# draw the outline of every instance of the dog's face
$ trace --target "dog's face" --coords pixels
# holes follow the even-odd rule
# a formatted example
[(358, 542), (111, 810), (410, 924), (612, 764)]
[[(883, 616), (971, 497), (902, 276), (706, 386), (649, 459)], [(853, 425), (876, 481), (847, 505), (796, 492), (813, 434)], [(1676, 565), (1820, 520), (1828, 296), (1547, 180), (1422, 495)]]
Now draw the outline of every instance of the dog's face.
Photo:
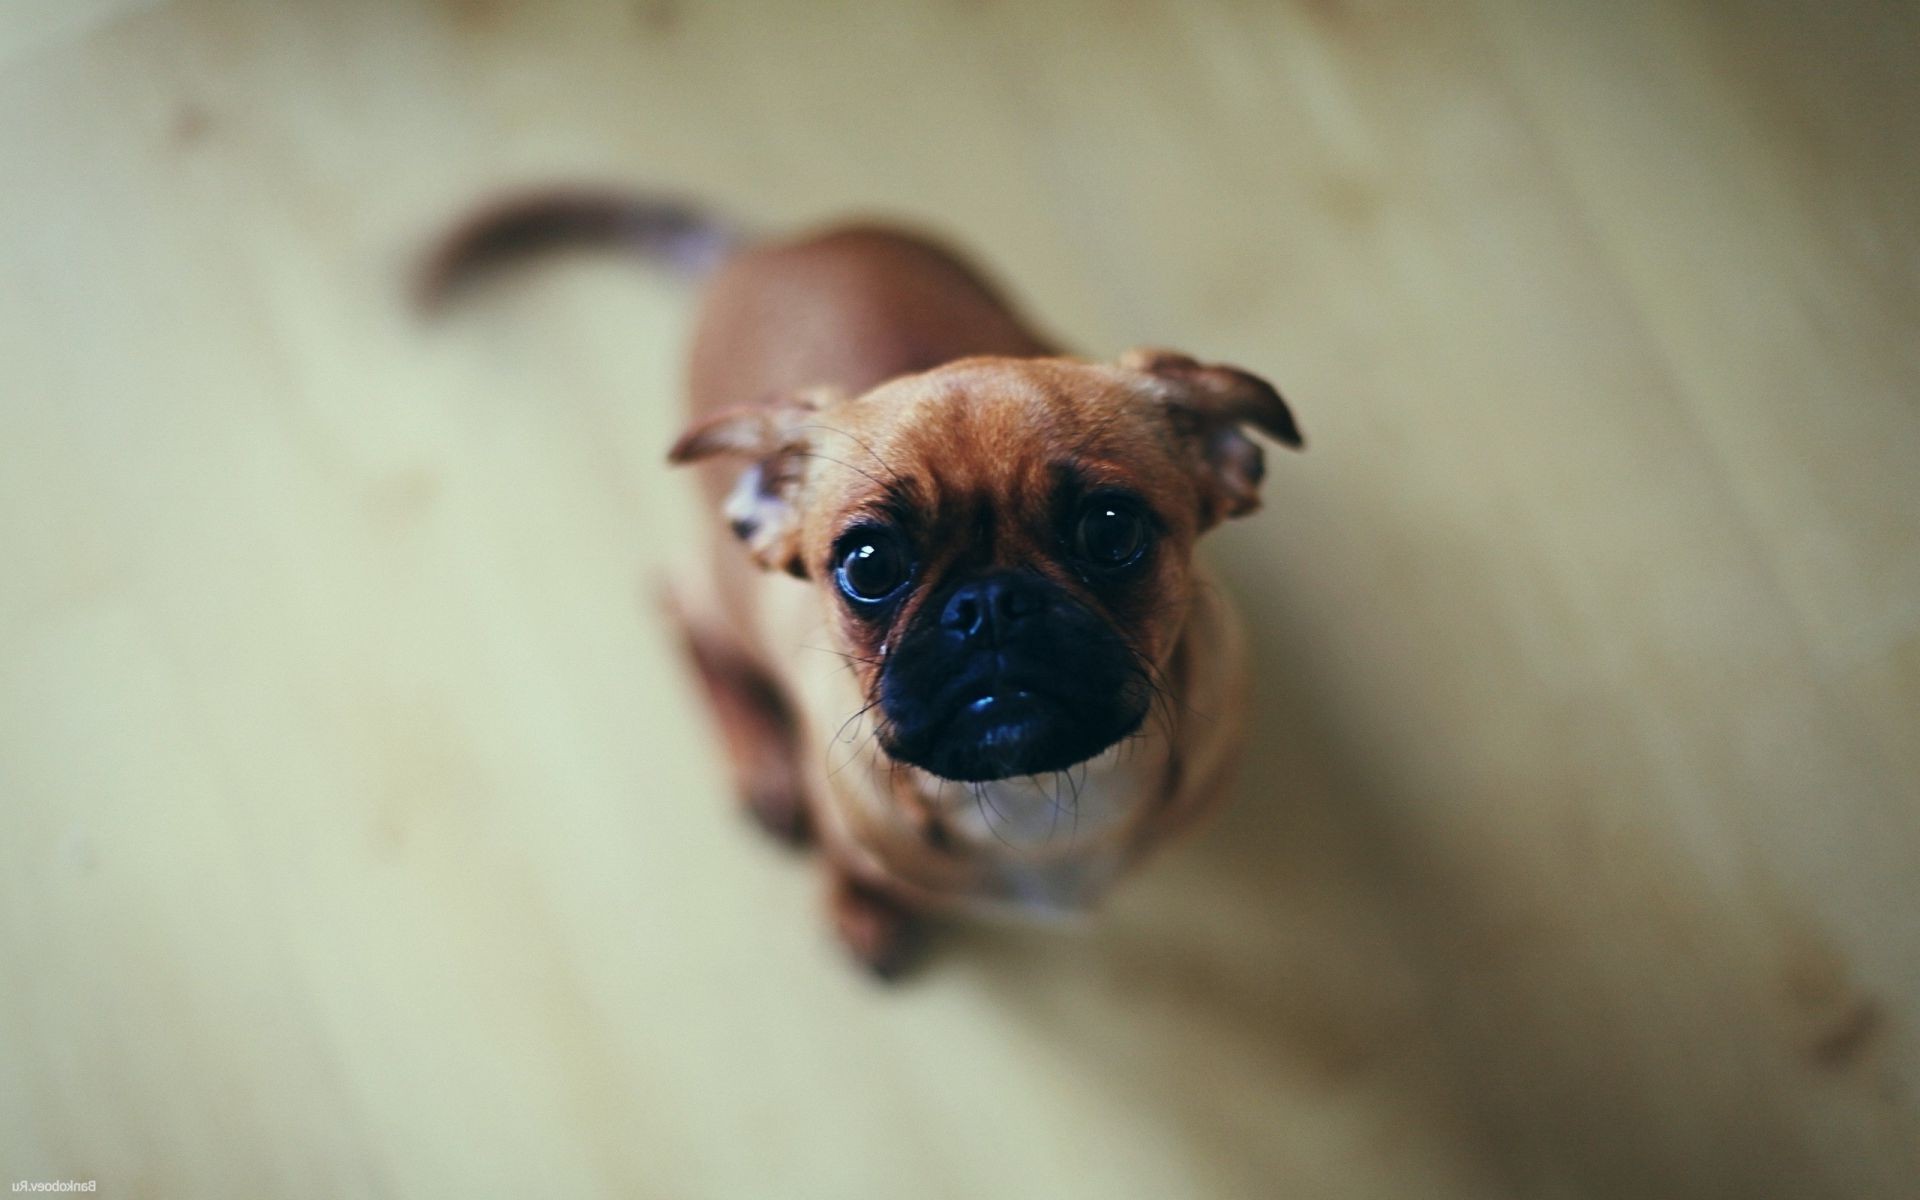
[(825, 596), (831, 629), (876, 715), (880, 745), (890, 757), (948, 779), (981, 781), (1060, 770), (1092, 757), (1140, 728), (1155, 701), (1159, 677), (1187, 619), (1194, 540), (1218, 521), (1256, 508), (1263, 459), (1241, 428), (1250, 424), (1295, 447), (1301, 439), (1279, 394), (1251, 374), (1145, 350), (1109, 367), (1064, 359), (972, 359), (890, 382), (858, 397), (816, 393), (712, 417), (688, 432), (672, 451), (675, 462), (731, 453), (752, 460), (727, 505), (731, 526), (760, 564), (811, 580)]

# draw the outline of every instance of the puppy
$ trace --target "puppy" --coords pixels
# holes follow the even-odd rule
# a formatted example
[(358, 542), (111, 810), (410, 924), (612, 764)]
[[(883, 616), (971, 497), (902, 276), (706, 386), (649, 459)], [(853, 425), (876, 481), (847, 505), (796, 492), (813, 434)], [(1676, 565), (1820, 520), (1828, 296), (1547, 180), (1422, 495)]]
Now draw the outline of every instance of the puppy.
[(499, 263), (541, 247), (591, 241), (628, 245), (705, 279), (690, 368), (691, 422), (667, 457), (697, 467), (714, 522), (711, 569), (676, 586), (672, 606), (749, 811), (780, 837), (820, 844), (834, 929), (860, 963), (885, 977), (900, 971), (915, 949), (920, 915), (960, 909), (1066, 914), (1088, 908), (1128, 869), (1201, 814), (1220, 793), (1240, 742), (1245, 678), (1236, 619), (1193, 557), (1204, 532), (1258, 507), (1264, 458), (1249, 429), (1297, 449), (1303, 440), (1281, 395), (1254, 374), (1160, 350), (1133, 350), (1111, 365), (1063, 356), (956, 255), (915, 234), (860, 224), (793, 241), (744, 245), (684, 206), (593, 195), (548, 195), (487, 212), (450, 240), (426, 273), (422, 299), (435, 305)]

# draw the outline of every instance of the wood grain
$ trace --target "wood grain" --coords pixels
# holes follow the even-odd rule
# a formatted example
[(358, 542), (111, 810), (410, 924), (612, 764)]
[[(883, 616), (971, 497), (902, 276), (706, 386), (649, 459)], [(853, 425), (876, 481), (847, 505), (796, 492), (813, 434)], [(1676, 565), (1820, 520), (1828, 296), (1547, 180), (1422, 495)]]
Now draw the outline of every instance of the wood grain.
[[(1872, 3), (1374, 4), (827, 4), (25, 3), (0, 18), (0, 903), (0, 1175), (98, 1180), (100, 1196), (1913, 1196), (1920, 1159), (1920, 9)], [(861, 211), (910, 217), (973, 247), (1053, 330), (1095, 355), (1160, 343), (1260, 369), (1288, 393), (1313, 449), (1276, 465), (1266, 512), (1216, 535), (1213, 557), (1255, 626), (1258, 741), (1226, 818), (1157, 865), (1084, 930), (961, 928), (923, 979), (881, 992), (844, 970), (818, 921), (815, 877), (746, 829), (652, 599), (661, 575), (693, 552), (690, 490), (660, 464), (675, 429), (686, 297), (623, 264), (584, 260), (502, 284), (450, 321), (423, 326), (402, 305), (406, 268), (443, 223), (505, 187), (557, 178), (673, 188), (776, 231)]]

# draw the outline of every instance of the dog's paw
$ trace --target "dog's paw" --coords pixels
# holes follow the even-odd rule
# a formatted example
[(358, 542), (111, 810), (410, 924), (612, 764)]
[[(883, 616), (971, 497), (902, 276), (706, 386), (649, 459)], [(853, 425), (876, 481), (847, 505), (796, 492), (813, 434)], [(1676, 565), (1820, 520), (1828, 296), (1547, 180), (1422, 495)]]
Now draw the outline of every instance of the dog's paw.
[(879, 979), (890, 981), (900, 978), (918, 961), (925, 942), (925, 926), (922, 919), (895, 900), (844, 875), (835, 874), (829, 893), (829, 914), (837, 936), (858, 963)]
[(813, 841), (813, 823), (804, 795), (797, 786), (789, 782), (763, 782), (746, 785), (743, 790), (744, 803), (748, 812), (759, 826), (778, 841), (796, 848), (806, 847)]

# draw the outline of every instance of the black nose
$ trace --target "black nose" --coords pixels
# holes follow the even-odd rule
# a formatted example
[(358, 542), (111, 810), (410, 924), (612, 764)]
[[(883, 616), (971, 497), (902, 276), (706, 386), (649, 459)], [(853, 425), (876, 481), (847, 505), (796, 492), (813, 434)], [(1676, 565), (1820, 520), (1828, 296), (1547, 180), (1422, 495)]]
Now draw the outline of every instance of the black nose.
[(1001, 574), (965, 583), (954, 590), (946, 601), (940, 620), (942, 628), (958, 634), (966, 641), (996, 645), (1045, 607), (1044, 585), (1031, 577), (1019, 574)]

